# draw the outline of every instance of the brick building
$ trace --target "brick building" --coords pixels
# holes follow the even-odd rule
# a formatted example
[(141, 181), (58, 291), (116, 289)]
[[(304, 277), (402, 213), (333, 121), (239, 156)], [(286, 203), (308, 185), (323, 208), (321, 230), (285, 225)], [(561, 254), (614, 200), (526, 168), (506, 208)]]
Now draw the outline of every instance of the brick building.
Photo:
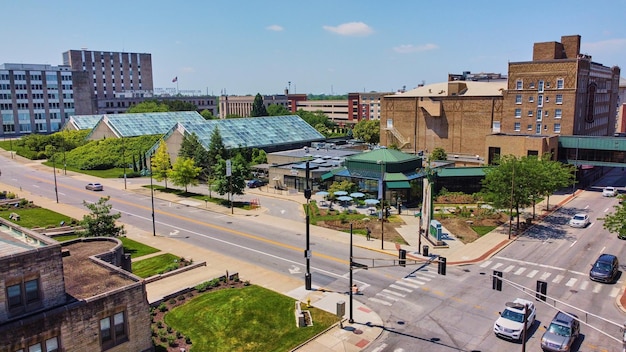
[(551, 154), (556, 158), (559, 135), (614, 136), (616, 121), (620, 69), (593, 62), (591, 56), (580, 54), (580, 35), (562, 36), (561, 42), (534, 43), (533, 60), (526, 62), (510, 62), (507, 80), (481, 81), (464, 81), (453, 75), (448, 82), (419, 87), (408, 92), (384, 97), (381, 122), (381, 144), (388, 145), (395, 143), (402, 149), (416, 153), (421, 150), (428, 151), (440, 146), (446, 151), (450, 159), (466, 159), (461, 165), (471, 163), (471, 159), (481, 162), (491, 163), (497, 155), (513, 154), (517, 156)]
[(0, 303), (0, 337), (3, 351), (149, 351), (153, 349), (150, 324), (150, 309), (147, 298), (144, 280), (121, 268), (130, 269), (130, 259), (124, 256), (122, 242), (113, 238), (84, 238), (60, 243), (42, 234), (18, 226), (0, 218)]

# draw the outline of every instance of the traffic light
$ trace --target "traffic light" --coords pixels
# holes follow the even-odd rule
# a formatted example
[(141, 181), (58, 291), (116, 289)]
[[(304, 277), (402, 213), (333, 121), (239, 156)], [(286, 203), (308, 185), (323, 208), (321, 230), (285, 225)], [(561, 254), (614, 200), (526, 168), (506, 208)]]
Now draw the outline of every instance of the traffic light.
[(406, 250), (402, 249), (399, 249), (399, 265), (403, 267), (406, 267)]
[(541, 300), (545, 302), (546, 300), (547, 286), (547, 282), (538, 280), (537, 283), (536, 294), (536, 298), (537, 300)]
[(438, 266), (438, 274), (442, 275), (446, 275), (446, 258), (444, 257), (439, 257)]
[(495, 271), (494, 269), (493, 274), (492, 289), (500, 291), (502, 291), (502, 274), (504, 274), (500, 271)]

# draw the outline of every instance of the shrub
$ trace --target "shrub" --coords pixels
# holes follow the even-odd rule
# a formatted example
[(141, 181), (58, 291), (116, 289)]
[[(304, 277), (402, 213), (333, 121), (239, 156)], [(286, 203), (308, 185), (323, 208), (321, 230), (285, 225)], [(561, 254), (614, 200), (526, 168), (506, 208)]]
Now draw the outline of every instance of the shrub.
[(168, 336), (167, 339), (168, 345), (171, 347), (173, 347), (177, 345), (176, 340), (177, 339), (173, 336)]
[(167, 341), (168, 336), (166, 332), (167, 331), (161, 330), (160, 329), (158, 333), (159, 339), (162, 343), (163, 342)]
[(181, 294), (182, 295), (180, 295), (177, 297), (178, 301), (183, 301), (185, 300), (185, 296)]
[(163, 324), (160, 320), (158, 323), (157, 321), (157, 326), (159, 329), (163, 327)]
[(176, 302), (177, 301), (173, 298), (169, 300), (169, 303), (172, 305), (174, 305)]
[(164, 312), (168, 310), (168, 309), (165, 303), (161, 303), (158, 307), (159, 311)]
[(182, 333), (178, 331), (176, 333), (176, 337), (178, 338), (182, 338)]
[(173, 332), (173, 328), (169, 326), (166, 328), (166, 329), (168, 333), (172, 333)]
[(186, 344), (192, 344), (191, 338), (190, 337), (186, 337), (185, 340)]

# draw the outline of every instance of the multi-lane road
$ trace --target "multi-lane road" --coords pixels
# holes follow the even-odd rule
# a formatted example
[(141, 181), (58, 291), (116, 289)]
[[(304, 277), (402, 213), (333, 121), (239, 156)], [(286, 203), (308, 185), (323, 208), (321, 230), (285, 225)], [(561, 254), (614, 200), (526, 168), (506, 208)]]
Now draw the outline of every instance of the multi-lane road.
[[(534, 299), (533, 293), (539, 280), (547, 283), (547, 302), (537, 301), (537, 321), (530, 330), (526, 351), (540, 351), (539, 342), (545, 327), (559, 308), (578, 315), (582, 319), (581, 335), (574, 348), (583, 351), (621, 351), (621, 329), (626, 317), (615, 304), (625, 280), (621, 275), (616, 284), (592, 283), (587, 276), (590, 266), (600, 253), (615, 253), (626, 265), (625, 243), (603, 229), (601, 219), (618, 201), (614, 198), (603, 198), (599, 192), (590, 191), (584, 192), (494, 256), (483, 262), (457, 267), (448, 267), (446, 276), (438, 275), (436, 265), (378, 268), (374, 270), (355, 270), (354, 277), (362, 291), (358, 299), (380, 314), (384, 322), (384, 334), (368, 347), (367, 351), (506, 351), (521, 350), (522, 345), (496, 338), (492, 331), (493, 324), (505, 303), (519, 297)], [(287, 276), (303, 277), (304, 227), (286, 228), (276, 224), (238, 218), (235, 222), (231, 216), (155, 199), (155, 231), (229, 256)], [(114, 211), (122, 213), (122, 222), (152, 232), (151, 198), (114, 187), (106, 187), (104, 192), (98, 193), (84, 190), (85, 178), (57, 174), (57, 193), (50, 172), (14, 162), (1, 156), (3, 182), (51, 199), (58, 194), (60, 202), (82, 207), (82, 201), (95, 202), (102, 195), (110, 195)], [(311, 243), (314, 255), (311, 265), (314, 285), (342, 292), (348, 287), (348, 269), (349, 247), (330, 238), (313, 236)], [(301, 217), (299, 206), (268, 198), (262, 201), (272, 215), (293, 218)], [(566, 224), (573, 213), (589, 213), (592, 222), (588, 227), (580, 229), (571, 228)], [(599, 185), (626, 186), (626, 174), (613, 172), (599, 181)], [(502, 271), (505, 282), (502, 291), (493, 291), (491, 276), (494, 270)], [(354, 247), (354, 255), (358, 257), (378, 257), (382, 255)]]

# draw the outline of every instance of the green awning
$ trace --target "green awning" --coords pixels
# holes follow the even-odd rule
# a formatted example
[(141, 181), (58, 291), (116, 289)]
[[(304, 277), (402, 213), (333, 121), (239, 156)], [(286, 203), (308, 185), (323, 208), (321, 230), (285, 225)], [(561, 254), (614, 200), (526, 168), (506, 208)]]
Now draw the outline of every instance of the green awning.
[(411, 187), (408, 181), (387, 181), (386, 183), (386, 187), (389, 189), (406, 189), (411, 188)]
[(322, 175), (321, 176), (321, 180), (324, 181), (333, 177), (334, 177), (334, 174), (332, 172), (328, 172)]

